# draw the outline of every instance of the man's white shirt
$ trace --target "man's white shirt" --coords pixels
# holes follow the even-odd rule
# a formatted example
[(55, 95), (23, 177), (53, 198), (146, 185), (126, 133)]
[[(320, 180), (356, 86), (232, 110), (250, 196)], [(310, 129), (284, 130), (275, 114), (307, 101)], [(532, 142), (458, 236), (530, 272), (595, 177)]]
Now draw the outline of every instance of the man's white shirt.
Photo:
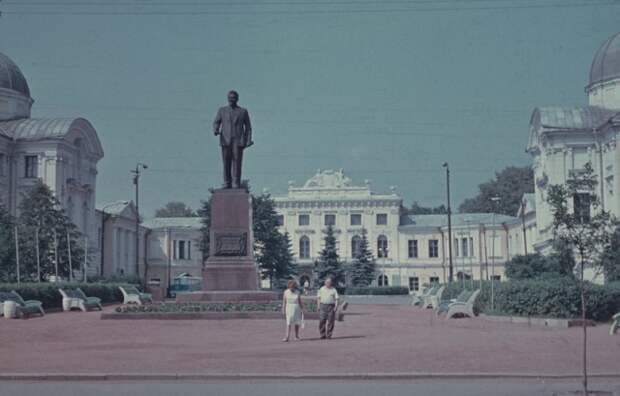
[(329, 288), (325, 287), (327, 286), (322, 286), (319, 290), (317, 294), (317, 296), (319, 299), (321, 304), (335, 304), (339, 297), (338, 293), (335, 287)]

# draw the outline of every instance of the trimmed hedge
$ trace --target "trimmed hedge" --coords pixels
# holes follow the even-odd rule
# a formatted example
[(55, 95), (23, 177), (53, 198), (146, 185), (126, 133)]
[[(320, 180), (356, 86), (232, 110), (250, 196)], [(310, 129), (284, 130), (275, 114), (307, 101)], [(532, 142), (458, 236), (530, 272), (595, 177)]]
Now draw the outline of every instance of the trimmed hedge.
[(0, 292), (9, 292), (13, 290), (17, 292), (26, 300), (38, 300), (42, 302), (44, 308), (62, 308), (62, 297), (58, 290), (60, 288), (67, 288), (71, 289), (80, 287), (88, 297), (99, 297), (103, 303), (115, 303), (124, 301), (118, 286), (129, 286), (125, 283), (52, 283), (41, 283), (21, 283), (20, 286), (14, 284), (0, 283)]
[(409, 295), (409, 289), (404, 286), (387, 286), (385, 287), (347, 287), (345, 291), (347, 295)]
[[(560, 318), (579, 318), (581, 314), (581, 302), (578, 282), (572, 278), (566, 277), (562, 278), (556, 278), (521, 280), (513, 280), (505, 282), (494, 282), (494, 310), (491, 312), (491, 281), (483, 281), (482, 290), (475, 304), (476, 312), (521, 316)], [(587, 318), (598, 321), (608, 321), (616, 313), (620, 312), (620, 282), (600, 285), (590, 283), (586, 283), (586, 309)], [(463, 288), (462, 282), (455, 282), (447, 286), (443, 298), (445, 300), (456, 297)], [(464, 287), (470, 288), (471, 283), (465, 280)], [(479, 288), (481, 283), (475, 280), (474, 287)]]
[[(129, 305), (117, 307), (115, 311), (118, 313), (182, 313), (205, 312), (280, 312), (282, 309), (282, 302), (273, 302), (271, 303), (170, 303), (152, 304), (139, 306), (135, 305)], [(312, 304), (304, 303), (305, 312), (314, 312), (316, 309), (316, 304)]]

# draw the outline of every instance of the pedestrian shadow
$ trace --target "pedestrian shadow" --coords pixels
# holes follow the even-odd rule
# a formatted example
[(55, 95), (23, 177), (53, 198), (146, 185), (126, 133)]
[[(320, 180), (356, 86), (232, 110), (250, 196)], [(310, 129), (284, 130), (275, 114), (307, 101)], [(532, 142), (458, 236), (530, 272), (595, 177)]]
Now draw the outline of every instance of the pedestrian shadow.
[(305, 337), (304, 336), (303, 341), (325, 341), (327, 342), (333, 340), (353, 339), (357, 339), (366, 338), (366, 336), (364, 335), (351, 335), (349, 336), (334, 336), (330, 339), (322, 339), (319, 337), (315, 337), (309, 338)]

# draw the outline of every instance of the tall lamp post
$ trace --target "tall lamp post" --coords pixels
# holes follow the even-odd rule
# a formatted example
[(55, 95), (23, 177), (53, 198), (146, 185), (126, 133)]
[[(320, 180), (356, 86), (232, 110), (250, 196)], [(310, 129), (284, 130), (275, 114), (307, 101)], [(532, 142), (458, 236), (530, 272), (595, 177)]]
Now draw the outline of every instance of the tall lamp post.
[(495, 227), (496, 219), (496, 214), (497, 204), (500, 200), (500, 196), (495, 196), (491, 198), (493, 208), (492, 221), (493, 227), (492, 236), (493, 240), (492, 243), (491, 266), (491, 310), (494, 311), (494, 294), (495, 272), (495, 249), (496, 231)]
[(139, 162), (136, 165), (135, 169), (130, 172), (134, 175), (133, 181), (135, 188), (135, 195), (136, 217), (136, 226), (135, 245), (135, 258), (136, 274), (139, 278), (139, 266), (140, 236), (139, 231), (140, 223), (139, 200), (139, 181), (141, 173), (141, 170), (149, 168), (146, 164)]
[(450, 193), (450, 172), (448, 163), (444, 162), (442, 166), (446, 169), (446, 178), (447, 200), (447, 208), (448, 230), (448, 248), (449, 270), (449, 283), (452, 283), (453, 279), (453, 272), (452, 249), (452, 237), (451, 216)]

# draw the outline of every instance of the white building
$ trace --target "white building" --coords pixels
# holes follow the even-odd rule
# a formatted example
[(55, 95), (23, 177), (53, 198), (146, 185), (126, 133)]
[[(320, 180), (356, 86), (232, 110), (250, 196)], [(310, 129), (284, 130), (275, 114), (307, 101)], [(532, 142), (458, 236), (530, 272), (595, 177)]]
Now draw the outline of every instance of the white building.
[[(275, 196), (276, 209), (280, 217), (281, 231), (289, 233), (293, 243), (293, 251), (301, 271), (301, 282), (312, 279), (312, 271), (315, 261), (323, 247), (324, 231), (329, 224), (333, 226), (338, 243), (339, 255), (344, 262), (351, 262), (354, 250), (364, 228), (373, 254), (377, 258), (378, 270), (375, 284), (409, 286), (411, 290), (418, 290), (422, 284), (446, 281), (449, 273), (448, 236), (447, 215), (403, 215), (402, 198), (393, 190), (385, 195), (372, 192), (369, 182), (356, 186), (342, 171), (320, 170), (301, 187), (296, 187), (290, 182), (287, 196)], [(504, 272), (504, 263), (510, 258), (508, 228), (520, 221), (514, 217), (489, 214), (454, 214), (452, 218), (453, 245), (452, 252), (454, 276), (477, 279), (495, 276), (500, 279)]]
[[(589, 105), (572, 107), (539, 107), (534, 110), (530, 122), (530, 135), (526, 150), (532, 156), (535, 179), (535, 193), (531, 208), (535, 213), (535, 232), (530, 236), (534, 249), (543, 253), (549, 251), (552, 238), (552, 215), (546, 200), (548, 186), (555, 184), (564, 184), (572, 176), (582, 171), (586, 163), (590, 162), (594, 168), (599, 182), (597, 194), (601, 199), (602, 207), (620, 218), (620, 148), (617, 144), (617, 137), (620, 130), (620, 32), (604, 42), (595, 55), (590, 70), (589, 81), (585, 89)], [(576, 198), (573, 204), (579, 206), (583, 200)], [(582, 209), (591, 210), (587, 202), (587, 207)]]
[(21, 196), (39, 179), (49, 186), (66, 211), (71, 220), (89, 239), (89, 246), (93, 246), (97, 241), (97, 228), (95, 218), (95, 204), (97, 164), (104, 154), (95, 129), (85, 118), (34, 119), (30, 117), (33, 102), (27, 82), (20, 70), (8, 57), (0, 53), (0, 203), (6, 206), (12, 215), (17, 215)]

